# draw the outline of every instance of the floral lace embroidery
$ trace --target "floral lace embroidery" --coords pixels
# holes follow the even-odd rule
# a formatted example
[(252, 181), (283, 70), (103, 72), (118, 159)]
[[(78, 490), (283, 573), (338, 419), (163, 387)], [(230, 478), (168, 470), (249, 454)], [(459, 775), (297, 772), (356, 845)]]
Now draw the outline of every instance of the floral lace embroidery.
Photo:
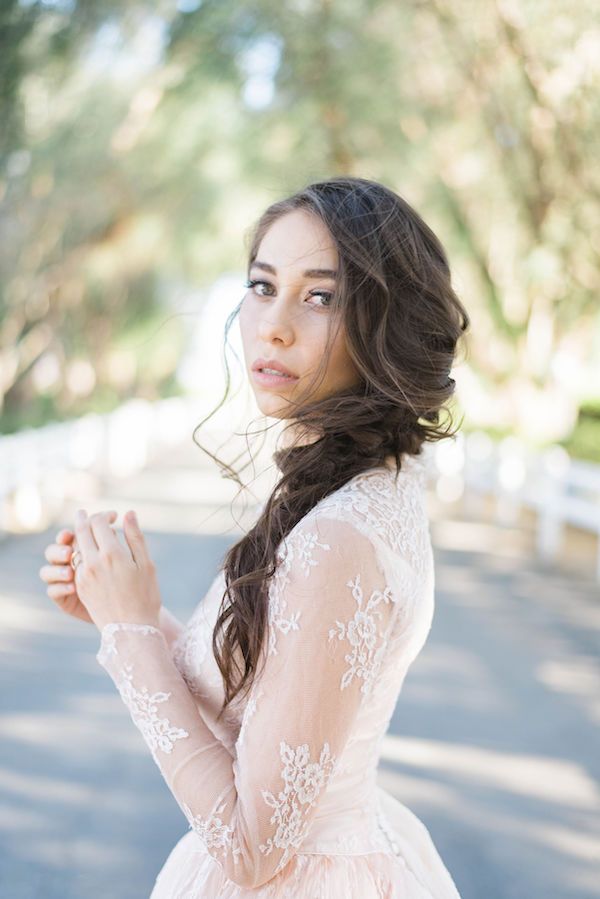
[(192, 829), (203, 841), (207, 849), (216, 855), (220, 852), (225, 859), (230, 851), (236, 864), (241, 853), (233, 825), (223, 823), (220, 815), (226, 807), (227, 802), (225, 798), (222, 802), (218, 800), (209, 816), (205, 818), (194, 814), (186, 803), (182, 801), (182, 807)]
[(258, 698), (265, 692), (261, 689), (256, 696), (251, 696), (248, 701), (244, 710), (242, 721), (236, 743), (237, 748), (242, 746), (244, 741), (245, 733), (249, 721), (256, 710)]
[(171, 753), (175, 741), (190, 736), (185, 729), (173, 726), (167, 717), (160, 718), (157, 713), (157, 705), (166, 701), (172, 696), (170, 692), (158, 692), (150, 694), (145, 686), (139, 691), (133, 684), (132, 664), (126, 664), (121, 669), (117, 685), (122, 698), (129, 709), (134, 722), (141, 732), (150, 747), (153, 756), (158, 765), (155, 749), (160, 749), (166, 753)]
[(297, 850), (306, 834), (306, 824), (302, 816), (315, 802), (322, 788), (326, 784), (336, 766), (336, 757), (331, 754), (329, 744), (325, 741), (318, 762), (310, 762), (310, 757), (308, 744), (303, 744), (294, 749), (280, 740), (280, 756), (284, 766), (280, 774), (286, 785), (276, 798), (270, 791), (260, 790), (266, 803), (275, 810), (269, 822), (278, 825), (274, 836), (267, 839), (266, 843), (259, 846), (260, 851), (267, 855), (276, 848), (285, 850), (275, 870), (274, 875), (284, 868), (293, 853), (293, 849)]
[(322, 499), (310, 512), (350, 521), (368, 536), (375, 534), (386, 546), (406, 559), (418, 575), (429, 562), (431, 549), (430, 536), (425, 497), (426, 477), (424, 462), (416, 457), (404, 456), (401, 471), (374, 469), (361, 473), (347, 482), (340, 488)]
[(313, 532), (304, 532), (300, 531), (298, 534), (298, 543), (300, 544), (297, 549), (297, 556), (303, 569), (305, 575), (307, 578), (312, 567), (320, 564), (312, 556), (312, 552), (316, 546), (328, 551), (331, 549), (330, 545), (326, 543), (321, 543), (317, 538), (317, 534)]
[(118, 630), (128, 631), (137, 631), (146, 635), (151, 633), (155, 633), (164, 637), (161, 630), (151, 625), (126, 622), (115, 622), (106, 624), (103, 626), (101, 634), (101, 646), (98, 655), (98, 659), (101, 663), (108, 655), (118, 655), (114, 634)]
[(198, 605), (185, 626), (172, 645), (171, 652), (173, 661), (191, 693), (201, 698), (207, 697), (211, 685), (219, 686), (222, 682), (222, 678), (216, 665), (211, 665), (212, 653), (213, 618), (216, 620), (216, 609), (224, 593), (224, 572), (222, 568), (214, 578), (203, 600)]
[[(381, 618), (381, 612), (377, 607), (382, 601), (387, 604), (396, 601), (391, 588), (386, 586), (383, 591), (374, 589), (365, 605), (363, 592), (360, 582), (360, 573), (352, 580), (348, 581), (346, 585), (352, 588), (352, 593), (358, 606), (353, 618), (345, 623), (336, 620), (337, 631), (335, 627), (329, 630), (329, 642), (337, 636), (338, 640), (348, 640), (353, 651), (344, 658), (351, 665), (343, 675), (340, 684), (340, 690), (345, 689), (355, 676), (364, 680), (360, 690), (365, 694), (369, 692), (378, 670), (387, 644), (386, 636), (378, 633), (375, 617)], [(378, 635), (383, 638), (379, 648), (375, 649)]]
[(352, 833), (353, 834), (339, 835), (336, 837), (333, 845), (336, 851), (343, 851), (354, 852), (359, 850), (365, 841), (360, 838), (358, 834)]
[(284, 597), (285, 589), (289, 581), (289, 573), (295, 559), (298, 557), (306, 578), (318, 563), (312, 556), (312, 552), (317, 545), (326, 551), (330, 550), (329, 544), (319, 542), (317, 534), (313, 532), (309, 533), (301, 531), (297, 533), (289, 533), (277, 550), (278, 563), (268, 590), (269, 597), (268, 612), (268, 654), (277, 654), (276, 642), (277, 638), (276, 629), (285, 635), (291, 630), (299, 630), (298, 620), (300, 615), (299, 609), (291, 617), (285, 618), (287, 603)]
[(194, 614), (190, 620), (174, 642), (171, 651), (173, 661), (190, 691), (197, 695), (202, 696), (205, 692), (202, 688), (202, 680), (198, 676), (199, 670), (207, 654), (208, 644), (210, 634), (208, 626), (201, 616)]
[[(346, 641), (341, 650), (349, 667), (340, 680), (342, 690), (356, 678), (362, 682), (361, 691), (365, 694), (378, 679), (382, 661), (387, 662), (393, 633), (390, 625), (383, 634), (384, 603), (395, 603), (394, 613), (404, 613), (405, 601), (421, 598), (424, 581), (419, 575), (431, 561), (423, 503), (410, 467), (401, 473), (397, 490), (391, 489), (389, 472), (374, 471), (362, 473), (315, 507), (287, 536), (285, 550), (278, 553), (280, 562), (269, 586), (269, 651), (276, 653), (275, 632), (286, 634), (303, 626), (299, 611), (291, 614), (284, 599), (291, 567), (308, 578), (319, 562), (318, 547), (327, 553), (332, 547), (318, 540), (311, 521), (312, 514), (349, 522), (381, 547), (382, 542), (396, 553), (405, 567), (389, 565), (395, 596), (383, 585), (366, 597), (358, 574), (345, 585), (352, 589), (357, 608), (352, 618), (345, 611), (329, 634), (329, 640)], [(269, 837), (258, 849), (275, 860), (282, 854), (273, 876), (281, 871), (300, 848), (308, 833), (306, 815), (333, 774), (356, 771), (356, 756), (346, 752), (353, 741), (365, 743), (365, 730), (357, 736), (351, 735), (343, 750), (344, 766), (332, 754), (327, 742), (313, 762), (307, 742), (294, 749), (281, 740), (279, 753), (282, 761), (280, 789), (271, 783), (272, 765), (266, 785), (274, 791), (260, 790), (268, 811), (262, 808), (262, 817), (268, 818), (271, 810)], [(140, 691), (133, 686), (132, 667), (116, 663), (120, 691), (156, 760), (155, 747), (170, 754), (176, 740), (190, 736), (185, 730), (173, 727), (167, 718), (159, 718), (160, 703), (166, 702), (173, 694), (160, 691), (150, 695), (146, 685)], [(187, 685), (201, 686), (205, 667), (212, 667), (209, 647), (215, 603), (193, 617), (172, 647), (172, 656)], [(239, 850), (235, 810), (230, 815), (222, 791), (207, 816), (194, 815), (188, 805), (182, 805), (192, 828), (214, 854), (238, 861)], [(120, 628), (164, 635), (154, 626), (117, 623), (105, 626), (105, 654), (118, 657), (114, 634)], [(241, 746), (262, 694), (262, 690), (249, 698), (240, 725), (232, 720), (232, 733), (238, 730), (238, 742)], [(397, 853), (380, 821), (370, 837), (376, 848)], [(359, 850), (365, 844), (355, 845), (355, 834), (338, 838), (341, 850)], [(377, 724), (383, 734), (383, 717), (386, 712), (382, 703), (381, 717)], [(374, 750), (368, 764), (376, 765), (379, 753)], [(415, 645), (413, 631), (402, 647)], [(298, 869), (307, 861), (299, 854)], [(403, 642), (407, 632), (400, 628)], [(377, 709), (375, 700), (368, 707)], [(368, 721), (375, 733), (375, 722)]]

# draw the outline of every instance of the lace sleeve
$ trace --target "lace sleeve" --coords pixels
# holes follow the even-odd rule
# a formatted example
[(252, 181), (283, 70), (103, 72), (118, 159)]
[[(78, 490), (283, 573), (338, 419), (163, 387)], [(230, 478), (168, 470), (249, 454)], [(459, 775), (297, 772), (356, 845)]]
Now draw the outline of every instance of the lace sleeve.
[(163, 632), (150, 625), (111, 623), (103, 627), (97, 659), (112, 677), (163, 776), (188, 821), (230, 880), (247, 888), (255, 888), (273, 878), (297, 852), (352, 731), (359, 710), (378, 673), (396, 611), (401, 604), (385, 578), (372, 542), (347, 522), (317, 518), (304, 522), (286, 538), (269, 591), (269, 626), (263, 648), (264, 668), (261, 664), (247, 702), (233, 757), (208, 729), (172, 659)]
[(184, 626), (180, 620), (164, 606), (160, 608), (159, 627), (164, 636), (168, 646), (172, 649), (175, 642), (183, 631)]

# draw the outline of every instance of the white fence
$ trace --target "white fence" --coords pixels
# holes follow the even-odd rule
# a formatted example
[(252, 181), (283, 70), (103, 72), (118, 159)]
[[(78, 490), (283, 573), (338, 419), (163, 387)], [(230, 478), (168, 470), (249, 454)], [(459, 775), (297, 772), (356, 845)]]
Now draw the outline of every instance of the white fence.
[[(159, 401), (131, 400), (109, 414), (90, 414), (75, 420), (22, 431), (12, 435), (0, 436), (0, 535), (45, 527), (60, 512), (74, 474), (100, 479), (128, 476), (150, 464), (155, 453), (192, 439), (193, 425), (201, 420), (195, 401), (182, 396)], [(600, 466), (572, 459), (559, 445), (536, 454), (512, 436), (496, 443), (484, 433), (476, 432), (426, 447), (430, 480), (434, 480), (437, 497), (446, 502), (460, 500), (472, 508), (482, 496), (494, 496), (497, 521), (509, 524), (516, 521), (520, 507), (528, 507), (536, 513), (536, 549), (541, 558), (553, 558), (559, 548), (564, 526), (569, 524), (593, 533), (598, 541), (596, 576), (600, 583)]]
[(452, 441), (443, 441), (432, 449), (438, 482), (437, 491), (440, 498), (449, 500), (460, 499), (472, 512), (482, 497), (494, 497), (496, 521), (507, 524), (516, 523), (521, 507), (531, 509), (536, 515), (536, 548), (539, 558), (550, 559), (555, 557), (564, 535), (564, 527), (568, 524), (594, 534), (597, 538), (596, 579), (600, 584), (600, 465), (571, 458), (563, 446), (553, 445), (541, 452), (535, 452), (513, 436), (495, 443), (486, 433), (475, 432), (465, 436), (461, 433)]
[(51, 423), (37, 429), (29, 428), (13, 434), (0, 436), (0, 533), (21, 532), (45, 527), (62, 508), (78, 475), (90, 477), (100, 482), (108, 478), (125, 478), (151, 463), (154, 455), (167, 447), (180, 445), (183, 441), (192, 439), (193, 424), (199, 420), (196, 410), (187, 398), (173, 397), (161, 401), (131, 400), (108, 414), (89, 414), (71, 421)]

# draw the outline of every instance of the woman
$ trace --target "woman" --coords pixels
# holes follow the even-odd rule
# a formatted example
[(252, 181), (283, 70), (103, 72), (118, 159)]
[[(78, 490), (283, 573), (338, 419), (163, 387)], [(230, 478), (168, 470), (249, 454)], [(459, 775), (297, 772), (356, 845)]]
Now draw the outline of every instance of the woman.
[[(74, 531), (62, 531), (46, 552), (48, 592), (69, 613), (94, 622), (102, 634), (97, 660), (111, 676), (191, 828), (174, 847), (156, 880), (151, 898), (200, 897), (457, 899), (458, 892), (423, 823), (407, 807), (376, 784), (378, 754), (408, 668), (426, 642), (434, 609), (434, 570), (425, 499), (426, 480), (421, 444), (453, 435), (439, 424), (439, 412), (455, 390), (451, 370), (459, 338), (470, 322), (453, 290), (445, 252), (435, 234), (403, 199), (382, 185), (362, 178), (338, 177), (312, 184), (265, 210), (252, 235), (246, 292), (227, 326), (239, 314), (246, 369), (262, 414), (286, 421), (283, 444), (273, 457), (281, 476), (252, 530), (227, 551), (222, 568), (185, 627), (161, 606), (154, 568), (141, 529), (125, 515), (125, 547), (111, 526), (115, 512), (79, 515)], [(59, 574), (76, 538), (75, 575)]]

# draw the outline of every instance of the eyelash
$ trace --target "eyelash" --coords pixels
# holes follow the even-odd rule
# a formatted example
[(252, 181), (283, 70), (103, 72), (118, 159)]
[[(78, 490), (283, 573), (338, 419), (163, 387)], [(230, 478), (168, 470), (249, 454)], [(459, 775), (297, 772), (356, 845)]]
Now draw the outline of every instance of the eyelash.
[[(273, 286), (270, 282), (260, 279), (250, 279), (245, 282), (244, 286), (247, 288), (254, 288), (256, 285), (261, 284), (268, 286)], [(330, 304), (333, 298), (333, 293), (328, 291), (317, 290), (311, 293), (311, 296), (319, 296), (328, 297)], [(321, 305), (321, 308), (330, 308), (326, 305)], [(259, 294), (259, 296), (265, 296), (260, 294)], [(308, 305), (314, 305), (313, 303)]]

